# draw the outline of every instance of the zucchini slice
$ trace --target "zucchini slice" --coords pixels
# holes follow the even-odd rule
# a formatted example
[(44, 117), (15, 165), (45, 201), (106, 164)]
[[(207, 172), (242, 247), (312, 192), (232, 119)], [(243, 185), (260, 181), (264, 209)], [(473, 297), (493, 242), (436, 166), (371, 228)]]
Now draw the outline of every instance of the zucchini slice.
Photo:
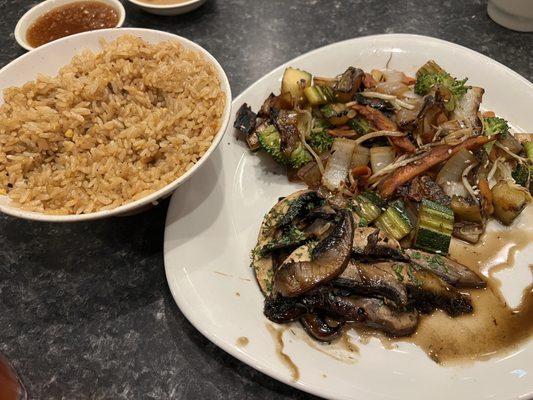
[(338, 125), (345, 125), (348, 121), (356, 116), (355, 110), (347, 108), (344, 104), (340, 103), (331, 103), (325, 105), (320, 108), (323, 117), (327, 119), (330, 124), (338, 126)]
[(304, 88), (303, 92), (308, 102), (313, 106), (323, 105), (329, 103), (334, 102), (335, 98), (333, 91), (330, 87), (316, 86), (311, 86)]
[(354, 199), (350, 202), (350, 208), (354, 210), (357, 215), (358, 215), (368, 223), (370, 223), (377, 219), (382, 213), (386, 204), (380, 196), (371, 191), (367, 191), (359, 195)]
[(397, 240), (401, 239), (411, 232), (413, 225), (408, 215), (404, 202), (401, 200), (395, 200), (394, 202), (390, 203), (386, 210), (375, 221), (375, 226), (396, 239)]
[(429, 200), (423, 199), (419, 207), (418, 220), (415, 235), (414, 247), (428, 251), (445, 255), (448, 254), (454, 223), (454, 213), (451, 208)]
[(294, 101), (298, 103), (301, 103), (305, 101), (304, 92), (303, 94), (304, 89), (310, 86), (312, 79), (312, 75), (308, 72), (293, 68), (289, 67), (285, 71), (283, 75), (281, 87), (281, 93), (290, 93)]

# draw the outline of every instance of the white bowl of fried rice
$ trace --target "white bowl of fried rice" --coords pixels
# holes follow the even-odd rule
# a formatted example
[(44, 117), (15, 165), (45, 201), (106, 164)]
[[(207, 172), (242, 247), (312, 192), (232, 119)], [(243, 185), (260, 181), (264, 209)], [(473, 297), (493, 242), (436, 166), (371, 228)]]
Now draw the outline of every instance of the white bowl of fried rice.
[(186, 39), (166, 32), (134, 28), (124, 28), (86, 32), (64, 38), (40, 47), (18, 58), (0, 70), (0, 205), (0, 211), (13, 216), (34, 220), (62, 222), (89, 220), (134, 213), (169, 195), (196, 172), (217, 147), (227, 126), (231, 111), (231, 91), (226, 74), (215, 58), (200, 46)]

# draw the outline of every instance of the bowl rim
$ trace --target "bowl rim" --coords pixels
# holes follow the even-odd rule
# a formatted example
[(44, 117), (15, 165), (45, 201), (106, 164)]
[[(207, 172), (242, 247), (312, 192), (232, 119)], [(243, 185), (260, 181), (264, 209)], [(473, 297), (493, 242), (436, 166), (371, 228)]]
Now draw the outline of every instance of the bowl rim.
[(147, 3), (141, 0), (128, 0), (129, 2), (134, 4), (140, 7), (145, 7), (145, 8), (165, 10), (172, 9), (177, 9), (191, 5), (197, 3), (205, 1), (206, 0), (191, 0), (180, 3), (174, 4), (157, 4)]
[[(28, 9), (19, 19), (14, 30), (14, 35), (15, 39), (20, 46), (29, 51), (33, 51), (36, 47), (31, 46), (26, 39), (27, 30), (35, 20), (47, 12), (53, 9), (68, 4), (86, 0), (45, 0)], [(119, 12), (119, 19), (114, 28), (123, 27), (126, 16), (126, 11), (121, 1), (117, 0), (90, 0), (107, 4), (112, 3), (114, 8)], [(26, 22), (28, 22), (28, 27), (23, 31), (22, 25)], [(55, 41), (63, 39), (62, 38), (55, 40)], [(57, 6), (53, 4), (58, 3)], [(114, 29), (112, 28), (106, 28), (109, 29)]]
[[(35, 221), (56, 222), (75, 222), (93, 220), (126, 214), (149, 204), (156, 204), (161, 199), (172, 192), (179, 186), (188, 180), (204, 163), (218, 147), (228, 127), (232, 108), (232, 93), (228, 78), (224, 70), (215, 57), (200, 45), (186, 38), (168, 32), (142, 28), (122, 28), (118, 31), (124, 34), (140, 34), (149, 32), (162, 35), (162, 40), (177, 40), (188, 47), (201, 53), (215, 68), (221, 81), (221, 86), (225, 94), (226, 103), (221, 118), (220, 127), (215, 135), (209, 148), (191, 168), (182, 175), (160, 189), (139, 199), (109, 210), (105, 210), (84, 214), (63, 214), (57, 215), (25, 210), (16, 206), (0, 204), (0, 212), (11, 216)], [(33, 56), (36, 51), (44, 51), (62, 41), (70, 40), (74, 37), (78, 37), (102, 34), (111, 31), (117, 31), (116, 27), (99, 30), (84, 32), (62, 38), (44, 45), (13, 60), (0, 70), (0, 78), (4, 72), (22, 59)], [(79, 53), (80, 49), (75, 52)]]

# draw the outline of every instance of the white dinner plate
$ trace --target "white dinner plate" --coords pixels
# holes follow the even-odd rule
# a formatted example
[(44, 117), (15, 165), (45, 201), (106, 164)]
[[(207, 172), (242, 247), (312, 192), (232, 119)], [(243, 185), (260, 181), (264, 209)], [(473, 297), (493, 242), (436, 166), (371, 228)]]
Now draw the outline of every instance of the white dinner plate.
[[(173, 196), (168, 212), (165, 236), (165, 263), (168, 282), (175, 300), (184, 314), (203, 335), (235, 357), (278, 380), (308, 392), (328, 398), (367, 400), (412, 399), (525, 399), (533, 397), (533, 347), (531, 342), (505, 355), (461, 366), (445, 367), (434, 362), (414, 344), (401, 343), (392, 350), (385, 348), (374, 338), (367, 344), (358, 343), (361, 353), (355, 354), (334, 345), (329, 348), (312, 344), (296, 324), (283, 333), (284, 351), (299, 368), (299, 378), (294, 380), (289, 367), (279, 355), (274, 338), (267, 326), (274, 326), (262, 314), (263, 300), (250, 267), (250, 251), (254, 245), (262, 218), (279, 197), (289, 194), (302, 186), (288, 183), (286, 176), (262, 158), (251, 154), (243, 142), (237, 140), (233, 129), (229, 127), (220, 146), (194, 179), (179, 188)], [(533, 132), (533, 84), (498, 62), (461, 46), (433, 38), (413, 35), (394, 34), (358, 38), (329, 45), (291, 60), (260, 79), (234, 100), (233, 111), (246, 101), (256, 111), (271, 91), (278, 92), (283, 69), (288, 66), (298, 67), (322, 76), (334, 76), (350, 65), (366, 69), (383, 68), (392, 52), (390, 67), (412, 74), (428, 59), (433, 59), (455, 76), (469, 76), (469, 84), (481, 86), (487, 90), (482, 104), (512, 122), (514, 130)], [(503, 290), (514, 304), (531, 277), (527, 266), (533, 250), (532, 245), (517, 256), (515, 268), (504, 274)], [(522, 217), (521, 225), (529, 225)]]

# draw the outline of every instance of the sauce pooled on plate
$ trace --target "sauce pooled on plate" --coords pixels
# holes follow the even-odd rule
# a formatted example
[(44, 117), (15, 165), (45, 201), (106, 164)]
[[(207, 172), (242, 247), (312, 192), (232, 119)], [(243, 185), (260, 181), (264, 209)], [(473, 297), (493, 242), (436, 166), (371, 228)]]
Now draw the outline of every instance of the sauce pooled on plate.
[(79, 1), (58, 7), (51, 10), (39, 17), (29, 28), (26, 35), (26, 39), (31, 46), (37, 47), (60, 38), (82, 32), (115, 27), (119, 20), (119, 14), (116, 9), (108, 5), (98, 1)]

